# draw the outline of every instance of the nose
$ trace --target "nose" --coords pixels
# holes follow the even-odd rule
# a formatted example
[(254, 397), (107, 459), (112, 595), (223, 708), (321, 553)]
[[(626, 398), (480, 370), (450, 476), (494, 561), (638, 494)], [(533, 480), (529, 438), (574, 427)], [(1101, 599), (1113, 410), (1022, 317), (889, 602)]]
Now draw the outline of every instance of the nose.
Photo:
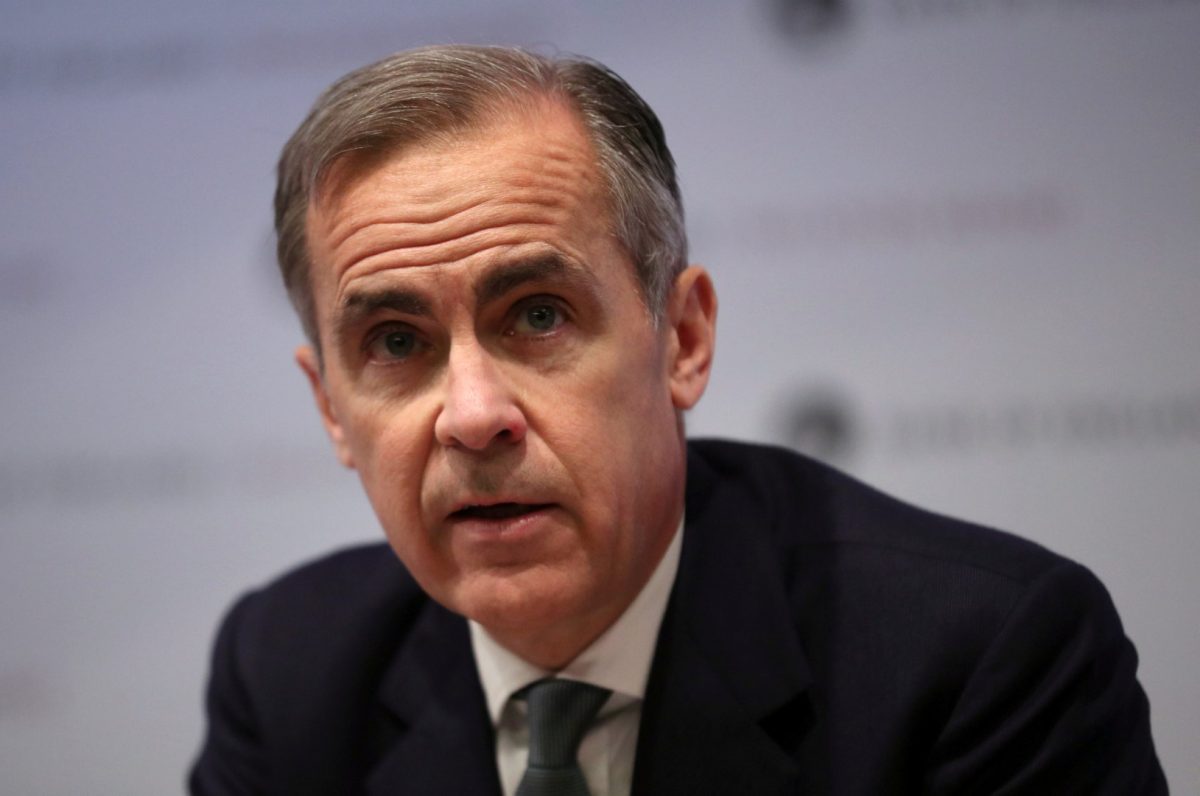
[(460, 345), (452, 348), (447, 366), (444, 401), (436, 420), (434, 430), (437, 441), (444, 446), (481, 451), (496, 443), (514, 443), (523, 440), (528, 424), (523, 412), (515, 400), (513, 392), (496, 363), (487, 352), (477, 345)]

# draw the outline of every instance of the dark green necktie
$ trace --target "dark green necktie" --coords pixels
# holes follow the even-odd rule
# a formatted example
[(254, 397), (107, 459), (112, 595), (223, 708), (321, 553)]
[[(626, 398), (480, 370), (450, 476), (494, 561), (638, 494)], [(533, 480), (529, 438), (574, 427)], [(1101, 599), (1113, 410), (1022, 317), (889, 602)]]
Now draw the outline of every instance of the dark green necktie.
[(571, 680), (543, 679), (524, 689), (528, 707), (528, 719), (530, 740), (528, 765), (517, 789), (516, 796), (588, 796), (589, 791), (576, 757), (578, 748), (587, 728), (611, 693), (605, 689)]

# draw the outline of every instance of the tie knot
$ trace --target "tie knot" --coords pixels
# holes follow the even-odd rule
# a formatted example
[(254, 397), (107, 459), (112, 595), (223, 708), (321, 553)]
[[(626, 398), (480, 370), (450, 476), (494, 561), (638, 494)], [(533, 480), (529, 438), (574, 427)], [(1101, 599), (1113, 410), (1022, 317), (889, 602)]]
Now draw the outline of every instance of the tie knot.
[(610, 695), (612, 691), (581, 682), (558, 679), (543, 679), (526, 688), (530, 736), (529, 765), (548, 768), (575, 766), (577, 751), (586, 729)]

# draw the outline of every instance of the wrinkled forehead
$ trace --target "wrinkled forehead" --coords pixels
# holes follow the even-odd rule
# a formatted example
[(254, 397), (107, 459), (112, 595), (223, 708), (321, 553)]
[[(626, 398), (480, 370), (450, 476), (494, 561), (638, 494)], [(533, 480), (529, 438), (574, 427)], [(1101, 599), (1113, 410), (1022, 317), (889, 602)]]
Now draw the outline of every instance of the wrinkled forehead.
[(538, 156), (536, 144), (546, 126), (565, 121), (575, 128), (586, 157), (579, 159), (589, 167), (585, 177), (597, 190), (597, 196), (611, 212), (611, 196), (591, 132), (569, 99), (552, 93), (525, 91), (481, 100), (468, 114), (450, 119), (437, 120), (402, 139), (381, 142), (378, 146), (358, 148), (335, 155), (316, 172), (310, 191), (307, 213), (309, 220), (316, 213), (336, 212), (338, 203), (351, 187), (377, 172), (385, 165), (412, 153), (454, 149), (465, 142), (489, 143), (495, 140), (500, 132), (527, 131), (527, 137), (513, 139), (513, 147), (527, 145), (532, 157)]
[(349, 159), (330, 177), (320, 200), (309, 207), (307, 236), (314, 269), (311, 277), (322, 304), (341, 295), (348, 284), (378, 274), (398, 274), (413, 266), (478, 266), (519, 248), (527, 253), (541, 245), (582, 263), (599, 262), (612, 254), (626, 260), (612, 229), (591, 141), (574, 114), (560, 107), (548, 107), (502, 116), (457, 137), (444, 138), (378, 155)]

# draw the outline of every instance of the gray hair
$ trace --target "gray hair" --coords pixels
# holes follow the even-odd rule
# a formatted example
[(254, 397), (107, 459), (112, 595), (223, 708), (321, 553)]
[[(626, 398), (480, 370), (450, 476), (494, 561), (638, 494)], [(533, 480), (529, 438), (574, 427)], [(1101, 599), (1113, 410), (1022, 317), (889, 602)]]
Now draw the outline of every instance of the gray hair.
[(472, 46), (434, 46), (399, 53), (350, 73), (328, 88), (284, 147), (278, 165), (275, 210), (278, 260), (286, 289), (310, 341), (319, 347), (305, 225), (308, 206), (335, 164), (349, 158), (378, 156), (478, 126), (487, 111), (519, 105), (533, 95), (565, 101), (578, 115), (590, 137), (606, 187), (613, 232), (633, 262), (645, 304), (656, 321), (662, 317), (674, 280), (687, 263), (687, 243), (675, 166), (660, 122), (653, 111), (623, 79), (599, 63), (576, 57), (550, 58), (516, 48)]

